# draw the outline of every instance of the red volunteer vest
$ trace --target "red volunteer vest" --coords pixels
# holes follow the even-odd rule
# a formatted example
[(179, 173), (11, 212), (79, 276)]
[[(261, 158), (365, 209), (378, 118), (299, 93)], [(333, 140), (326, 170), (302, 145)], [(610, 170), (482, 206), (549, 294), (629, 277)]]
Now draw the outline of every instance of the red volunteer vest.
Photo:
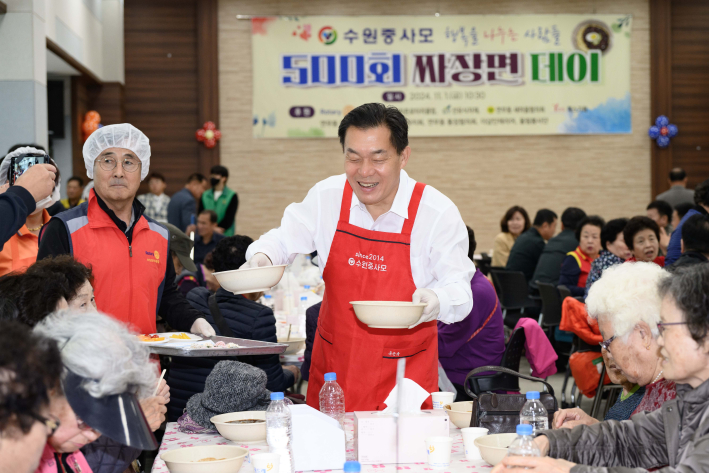
[[(337, 381), (344, 390), (347, 412), (385, 409), (384, 401), (395, 385), (397, 359), (406, 358), (406, 377), (413, 380), (429, 392), (438, 391), (438, 353), (437, 326), (435, 321), (420, 325), (411, 330), (372, 329), (357, 319), (350, 300), (411, 301), (416, 288), (411, 271), (410, 240), (413, 226), (425, 184), (417, 183), (410, 201), (407, 218), (400, 234), (367, 230), (350, 224), (349, 219), (353, 190), (347, 181), (344, 189), (339, 220), (324, 272), (325, 292), (318, 322), (318, 329), (313, 348), (307, 397), (307, 404), (319, 410), (319, 393), (324, 382), (324, 374), (331, 371), (337, 373)], [(429, 397), (422, 407), (431, 409), (432, 405)]]
[(573, 251), (566, 254), (572, 256), (576, 259), (580, 269), (579, 279), (577, 285), (579, 287), (585, 288), (586, 286), (587, 279), (591, 269), (591, 264), (593, 260), (586, 253), (582, 251), (580, 247), (578, 247)]
[(162, 296), (169, 252), (169, 234), (167, 229), (153, 220), (143, 216), (135, 223), (131, 246), (126, 236), (100, 207), (92, 189), (89, 201), (57, 215), (65, 224), (69, 238), (72, 255), (80, 262), (92, 268), (94, 278), (93, 284), (97, 309), (125, 323), (133, 330), (139, 333), (154, 333), (156, 329), (156, 316), (159, 302)]

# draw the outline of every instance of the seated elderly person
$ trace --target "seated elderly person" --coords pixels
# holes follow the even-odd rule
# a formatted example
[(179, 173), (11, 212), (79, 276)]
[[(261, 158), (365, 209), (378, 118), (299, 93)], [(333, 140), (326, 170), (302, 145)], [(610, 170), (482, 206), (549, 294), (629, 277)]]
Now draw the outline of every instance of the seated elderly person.
[(681, 243), (682, 255), (677, 261), (667, 268), (669, 271), (673, 271), (680, 267), (706, 263), (709, 261), (709, 216), (702, 214), (696, 214), (687, 219), (684, 224)]
[(605, 223), (602, 218), (595, 216), (586, 216), (578, 224), (575, 235), (579, 243), (578, 247), (573, 251), (569, 252), (563, 260), (559, 280), (559, 285), (566, 286), (574, 297), (583, 296), (585, 292), (586, 283), (590, 272), (592, 263), (598, 256), (601, 249), (601, 233)]
[[(503, 319), (499, 301), (493, 286), (481, 271), (476, 271), (471, 281), (471, 287), (475, 303), (470, 314), (460, 322), (449, 324), (438, 322), (438, 340), (439, 360), (446, 374), (456, 388), (457, 394), (456, 401), (472, 400), (465, 392), (464, 385), (466, 375), (472, 370), (481, 366), (500, 364), (505, 348)], [(472, 260), (476, 247), (474, 231), (468, 226), (469, 248), (468, 256)]]
[[(48, 316), (33, 329), (36, 335), (53, 340), (59, 345), (64, 369), (60, 384), (52, 390), (49, 414), (58, 419), (59, 427), (50, 436), (44, 449), (39, 470), (43, 473), (54, 472), (91, 473), (93, 468), (80, 450), (102, 436), (134, 450), (120, 472), (128, 466), (143, 449), (152, 450), (158, 446), (152, 432), (164, 419), (165, 408), (145, 410), (145, 417), (138, 399), (150, 399), (157, 383), (157, 366), (151, 362), (148, 349), (121, 323), (105, 315), (97, 313), (86, 314), (67, 311)], [(114, 465), (127, 455), (123, 453), (112, 459)]]
[(709, 265), (696, 265), (679, 270), (658, 283), (661, 302), (658, 344), (662, 361), (660, 366), (666, 378), (677, 383), (677, 398), (666, 402), (659, 410), (649, 413), (640, 413), (625, 421), (606, 421), (591, 426), (582, 425), (570, 430), (564, 429), (541, 432), (535, 441), (545, 457), (508, 457), (494, 469), (493, 473), (501, 472), (505, 467), (527, 467), (531, 471), (620, 473), (629, 471), (642, 472), (663, 467), (660, 471), (675, 472), (692, 472), (707, 471), (709, 464), (709, 366), (709, 306), (706, 296), (709, 292)]
[[(190, 291), (186, 298), (194, 308), (201, 312), (206, 320), (213, 326), (218, 335), (277, 343), (276, 322), (272, 309), (256, 302), (263, 293), (236, 295), (221, 288), (213, 295), (207, 288), (199, 287)], [(190, 397), (203, 391), (207, 377), (221, 358), (196, 358), (180, 357), (173, 358), (168, 375), (168, 382), (172, 390), (172, 398), (168, 408), (168, 420), (173, 421), (178, 419), (182, 414)], [(268, 378), (267, 388), (271, 391), (282, 392), (294, 385), (300, 375), (298, 368), (294, 366), (281, 367), (279, 355), (256, 355), (240, 358), (240, 360), (263, 370)], [(213, 264), (216, 272), (235, 270), (246, 262), (246, 250), (253, 241), (249, 236), (234, 235), (221, 240), (213, 251)], [(219, 312), (215, 318), (211, 300), (215, 301)]]
[(632, 255), (626, 262), (652, 262), (664, 268), (665, 263), (665, 256), (659, 256), (659, 251), (660, 229), (656, 222), (648, 217), (642, 216), (637, 216), (630, 219), (623, 232), (625, 241)]
[(598, 257), (593, 262), (586, 283), (586, 296), (591, 286), (600, 278), (604, 270), (612, 266), (622, 263), (632, 255), (625, 242), (624, 238), (623, 231), (628, 222), (627, 218), (619, 218), (608, 221), (601, 231), (601, 245), (603, 249), (600, 252)]
[(49, 413), (49, 391), (59, 385), (59, 379), (62, 369), (59, 352), (55, 342), (32, 334), (28, 328), (18, 322), (8, 321), (0, 321), (0, 466), (2, 470), (15, 473), (33, 473), (37, 468), (48, 437), (59, 427), (58, 420)]
[[(624, 420), (640, 412), (651, 412), (657, 410), (667, 401), (675, 397), (675, 383), (664, 378), (657, 343), (661, 301), (658, 290), (658, 283), (667, 277), (667, 273), (654, 264), (637, 262), (612, 267), (606, 270), (598, 281), (592, 286), (586, 301), (589, 317), (598, 321), (599, 328), (604, 340), (601, 344), (609, 375), (614, 374), (612, 381), (619, 382), (618, 378), (626, 380), (626, 386), (617, 403), (609, 410), (606, 419)], [(567, 422), (572, 422), (567, 428), (582, 423), (590, 425), (599, 422), (577, 408), (560, 410), (555, 414), (554, 427), (564, 427)]]
[(52, 312), (68, 308), (74, 311), (83, 312), (96, 312), (93, 290), (90, 282), (93, 277), (91, 269), (67, 255), (62, 255), (54, 258), (50, 257), (35, 263), (29, 267), (25, 273), (14, 272), (0, 279), (0, 294), (13, 303), (16, 310), (15, 314), (3, 313), (2, 317), (9, 319), (15, 319), (30, 326), (34, 326)]

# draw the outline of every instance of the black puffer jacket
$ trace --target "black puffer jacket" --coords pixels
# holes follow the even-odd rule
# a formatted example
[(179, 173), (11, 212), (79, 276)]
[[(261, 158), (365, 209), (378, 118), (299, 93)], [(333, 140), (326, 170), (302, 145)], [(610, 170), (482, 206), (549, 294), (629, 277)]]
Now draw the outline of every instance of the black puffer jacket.
[[(216, 364), (223, 359), (240, 361), (258, 367), (266, 373), (268, 380), (267, 389), (276, 392), (283, 392), (294, 384), (294, 377), (293, 373), (281, 367), (278, 355), (261, 355), (232, 358), (207, 358), (173, 357), (167, 381), (170, 388), (171, 401), (168, 405), (167, 421), (174, 421), (181, 416), (189, 398), (195, 394), (203, 392), (206, 379)], [(220, 288), (216, 294), (218, 305), (224, 318), (235, 337), (270, 342), (277, 342), (275, 318), (271, 309), (256, 302), (251, 301), (240, 295), (234, 295)], [(206, 288), (198, 287), (189, 292), (187, 298), (191, 305), (203, 314), (205, 319), (212, 325), (218, 335), (222, 335), (215, 323), (208, 306), (209, 292)]]

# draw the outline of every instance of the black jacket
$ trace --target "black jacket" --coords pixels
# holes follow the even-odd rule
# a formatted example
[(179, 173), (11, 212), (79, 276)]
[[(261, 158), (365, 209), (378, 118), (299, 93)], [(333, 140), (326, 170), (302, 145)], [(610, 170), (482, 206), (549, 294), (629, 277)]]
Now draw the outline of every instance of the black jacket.
[[(236, 338), (240, 338), (270, 342), (277, 342), (276, 327), (276, 320), (271, 309), (256, 302), (251, 301), (240, 295), (232, 294), (220, 288), (216, 294), (218, 306), (226, 322)], [(206, 379), (216, 364), (223, 359), (235, 360), (235, 358), (208, 358), (174, 357), (170, 366), (168, 381), (171, 391), (171, 399), (168, 405), (168, 421), (174, 421), (181, 416), (189, 398), (195, 394), (203, 392)], [(253, 356), (237, 357), (238, 361), (248, 363), (263, 370), (268, 377), (267, 390), (281, 393), (294, 384), (294, 374), (282, 368), (278, 355), (259, 355)], [(187, 298), (191, 305), (203, 314), (204, 318), (212, 325), (218, 335), (222, 335), (216, 325), (209, 309), (208, 301), (211, 294), (206, 288), (198, 287), (189, 292)]]
[(670, 266), (666, 268), (668, 271), (673, 272), (682, 267), (691, 266), (695, 265), (709, 262), (709, 259), (701, 253), (693, 251), (687, 251), (682, 254), (678, 260)]
[(8, 241), (25, 223), (28, 215), (36, 209), (36, 205), (31, 193), (21, 186), (10, 186), (4, 193), (0, 194), (0, 250), (2, 250), (4, 243)]
[(532, 278), (529, 282), (530, 289), (534, 292), (538, 289), (535, 283), (537, 281), (554, 285), (555, 286), (559, 284), (560, 274), (563, 261), (568, 253), (575, 250), (579, 244), (578, 240), (576, 239), (574, 230), (569, 229), (565, 229), (558, 235), (550, 239), (544, 248), (538, 261)]
[(306, 309), (306, 346), (304, 354), (304, 360), (301, 369), (301, 375), (305, 381), (309, 381), (309, 370), (311, 363), (312, 352), (318, 324), (319, 314), (322, 303), (322, 301)]
[(517, 238), (511, 250), (506, 267), (507, 271), (519, 271), (523, 272), (528, 283), (532, 278), (536, 268), (539, 259), (545, 247), (545, 242), (536, 228), (532, 227)]
[[(175, 283), (176, 275), (172, 258), (167, 258), (165, 281), (162, 297), (158, 303), (158, 314), (167, 321), (170, 326), (180, 331), (189, 331), (194, 323), (200, 316), (199, 312), (194, 310), (179, 291)], [(65, 224), (58, 218), (52, 218), (41, 230), (37, 259), (38, 261), (47, 257), (67, 254), (71, 254), (71, 248)], [(134, 223), (130, 228), (111, 211), (97, 193), (96, 198), (100, 208), (107, 214), (121, 231), (125, 233), (129, 243), (132, 242), (133, 230), (137, 221), (143, 216), (144, 206), (135, 198), (133, 202)], [(116, 297), (121, 297), (121, 294), (116, 294)]]

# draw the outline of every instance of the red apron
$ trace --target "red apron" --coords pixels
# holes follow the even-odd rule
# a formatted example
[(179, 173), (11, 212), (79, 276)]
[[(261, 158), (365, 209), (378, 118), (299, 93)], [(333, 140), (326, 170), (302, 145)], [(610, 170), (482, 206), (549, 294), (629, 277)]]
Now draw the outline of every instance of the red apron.
[[(331, 371), (337, 373), (337, 381), (345, 392), (346, 412), (380, 410), (386, 407), (384, 401), (395, 385), (397, 358), (407, 358), (406, 377), (413, 380), (429, 392), (438, 391), (438, 346), (436, 321), (422, 324), (411, 330), (377, 329), (370, 328), (357, 319), (350, 302), (359, 300), (410, 301), (416, 288), (411, 271), (410, 240), (411, 233), (425, 184), (417, 183), (410, 201), (407, 218), (400, 234), (368, 230), (349, 224), (349, 218), (353, 191), (348, 181), (344, 188), (339, 221), (323, 275), (325, 291), (318, 322), (318, 330), (313, 347), (307, 398), (307, 404), (319, 410), (319, 393), (324, 382), (324, 374)], [(424, 404), (424, 408), (432, 408), (430, 397)]]

